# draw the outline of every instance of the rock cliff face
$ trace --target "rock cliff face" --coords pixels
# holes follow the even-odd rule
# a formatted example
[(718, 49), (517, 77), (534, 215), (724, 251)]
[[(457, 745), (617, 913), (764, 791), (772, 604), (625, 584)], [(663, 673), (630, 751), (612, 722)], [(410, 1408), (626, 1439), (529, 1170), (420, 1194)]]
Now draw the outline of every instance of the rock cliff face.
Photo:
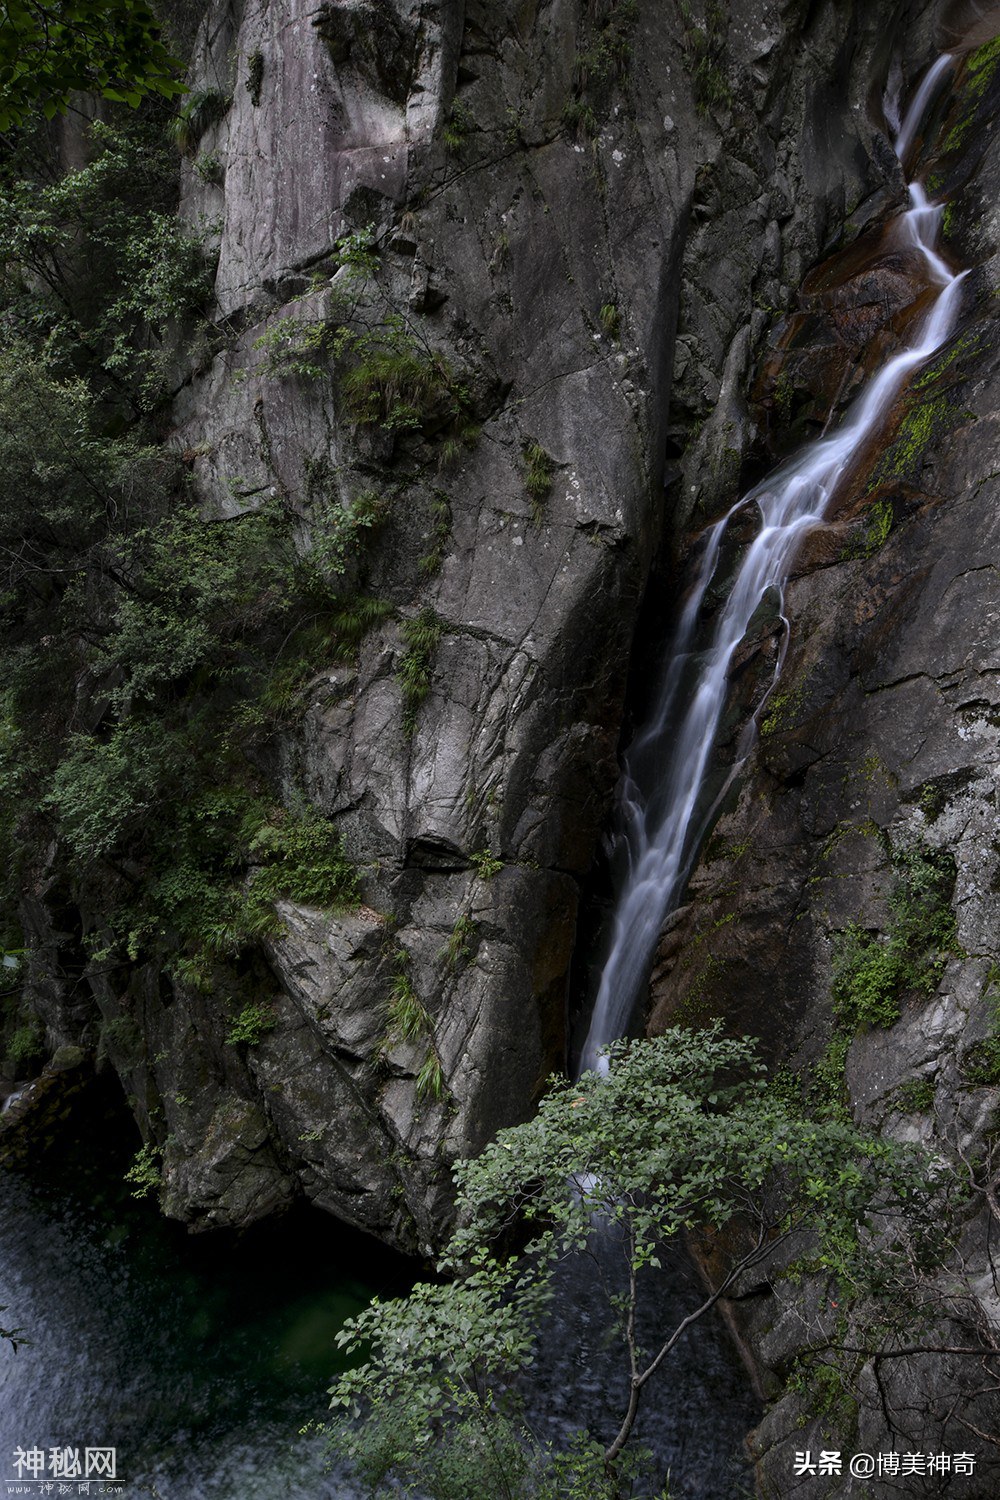
[[(928, 122), (923, 152), (925, 181), (950, 202), (944, 221), (949, 249), (969, 273), (957, 333), (898, 403), (881, 449), (864, 457), (828, 525), (805, 546), (786, 600), (792, 638), (781, 678), (762, 715), (760, 739), (662, 942), (654, 985), (653, 1030), (678, 1017), (727, 1016), (727, 1023), (765, 1036), (770, 1053), (839, 1093), (857, 1119), (940, 1153), (974, 1189), (955, 1226), (964, 1266), (937, 1337), (942, 1344), (996, 1346), (998, 1317), (990, 1246), (997, 1230), (993, 1133), (1000, 1078), (996, 1065), (998, 956), (996, 804), (997, 558), (997, 159), (991, 136), (1000, 100), (996, 45), (963, 53)], [(832, 1422), (845, 1449), (848, 1430), (858, 1450), (972, 1448), (981, 1454), (977, 1494), (992, 1492), (991, 1451), (981, 1434), (997, 1431), (995, 1399), (979, 1358), (927, 1356), (867, 1366), (860, 1409), (802, 1423), (800, 1395), (785, 1394), (756, 1433), (762, 1494), (788, 1494), (795, 1450), (819, 1449)], [(804, 428), (858, 377), (859, 349), (882, 359), (898, 332), (906, 270), (897, 253), (873, 240), (849, 262), (842, 257), (811, 276), (758, 381), (760, 430), (766, 430), (778, 392)], [(801, 1349), (830, 1335), (831, 1318), (790, 1292), (763, 1299), (743, 1321), (762, 1371), (785, 1375)], [(740, 667), (762, 683), (770, 672), (779, 633), (765, 622)], [(880, 991), (867, 964), (896, 948), (912, 966)], [(849, 1483), (805, 1476), (796, 1495), (855, 1493)], [(939, 45), (959, 43), (962, 18), (956, 11), (943, 17)], [(916, 1493), (951, 1493), (940, 1474), (912, 1481)], [(874, 1483), (864, 1493), (895, 1494), (890, 1483)], [(877, 995), (893, 1001), (879, 1014)]]
[[(285, 902), (282, 933), (267, 946), (277, 1025), (246, 1049), (223, 1045), (215, 999), (147, 974), (133, 985), (135, 1036), (108, 1046), (140, 1114), (165, 1141), (165, 1207), (193, 1223), (243, 1223), (300, 1193), (407, 1249), (433, 1242), (447, 1214), (448, 1162), (527, 1111), (564, 1045), (566, 987), (580, 892), (610, 803), (630, 641), (652, 559), (673, 552), (686, 518), (727, 498), (753, 430), (742, 392), (776, 312), (853, 213), (862, 221), (899, 190), (899, 173), (869, 98), (886, 71), (898, 6), (736, 6), (699, 12), (650, 4), (359, 4), (212, 7), (199, 34), (191, 80), (206, 126), (186, 164), (182, 215), (218, 224), (217, 326), (224, 348), (190, 375), (177, 397), (174, 437), (206, 512), (232, 516), (276, 495), (302, 519), (303, 548), (316, 544), (316, 519), (368, 503), (379, 520), (352, 580), (380, 603), (354, 662), (317, 659), (304, 717), (280, 749), (283, 785), (333, 819), (362, 875), (365, 907), (342, 917)], [(425, 373), (422, 409), (400, 421), (385, 381), (350, 397), (334, 339), (349, 304), (360, 359), (386, 331)], [(81, 1025), (54, 991), (43, 1004), (58, 1040), (79, 1040)], [(391, 1008), (401, 990), (417, 1001), (424, 1023), (394, 1035)], [(105, 1021), (129, 1029), (99, 978), (91, 984)]]

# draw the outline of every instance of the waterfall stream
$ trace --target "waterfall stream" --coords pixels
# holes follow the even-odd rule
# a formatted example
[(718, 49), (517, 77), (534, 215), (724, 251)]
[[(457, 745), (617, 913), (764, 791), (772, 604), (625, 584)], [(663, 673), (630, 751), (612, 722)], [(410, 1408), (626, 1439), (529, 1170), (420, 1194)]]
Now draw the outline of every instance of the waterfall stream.
[[(943, 207), (930, 203), (920, 183), (909, 183), (909, 207), (892, 227), (899, 243), (921, 252), (935, 299), (917, 327), (910, 346), (890, 359), (851, 405), (838, 429), (797, 452), (747, 493), (702, 536), (696, 575), (676, 630), (673, 649), (651, 719), (637, 734), (624, 756), (613, 848), (620, 858), (606, 954), (579, 1070), (606, 1068), (602, 1048), (625, 1032), (645, 986), (663, 921), (677, 905), (694, 860), (725, 793), (749, 753), (767, 693), (745, 727), (725, 787), (706, 805), (706, 784), (711, 757), (726, 701), (731, 663), (754, 614), (770, 589), (781, 598), (803, 536), (824, 521), (838, 486), (886, 416), (910, 375), (947, 340), (954, 323), (963, 273), (954, 274), (936, 247)], [(693, 691), (684, 702), (703, 601), (715, 574), (725, 533), (732, 519), (753, 504), (760, 511), (761, 528), (745, 554), (707, 650), (699, 658)], [(896, 133), (895, 150), (903, 166), (929, 104), (952, 59), (947, 53), (938, 58), (923, 79)], [(769, 693), (780, 672), (785, 648), (781, 647)], [(786, 644), (789, 623), (781, 613)]]

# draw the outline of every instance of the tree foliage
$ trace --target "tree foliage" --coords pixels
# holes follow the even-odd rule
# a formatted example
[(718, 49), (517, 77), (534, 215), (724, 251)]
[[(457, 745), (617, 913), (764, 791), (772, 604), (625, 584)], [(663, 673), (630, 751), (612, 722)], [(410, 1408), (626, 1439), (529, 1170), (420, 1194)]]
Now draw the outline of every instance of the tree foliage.
[(0, 7), (0, 133), (25, 122), (38, 109), (49, 119), (66, 110), (75, 91), (90, 91), (110, 100), (136, 106), (151, 93), (170, 98), (186, 91), (177, 76), (182, 66), (164, 45), (156, 19), (144, 0), (2, 0)]
[(0, 666), (5, 683), (0, 715), (0, 833), (4, 920), (15, 935), (16, 872), (45, 859), (72, 899), (101, 917), (86, 945), (101, 961), (151, 959), (189, 982), (231, 988), (236, 967), (253, 964), (253, 946), (277, 931), (274, 903), (284, 898), (327, 907), (357, 902), (357, 878), (328, 819), (313, 814), (276, 784), (273, 737), (301, 707), (301, 690), (317, 666), (348, 653), (389, 606), (358, 594), (363, 543), (384, 515), (384, 498), (369, 490), (350, 500), (324, 454), (308, 467), (304, 494), (291, 497), (279, 486), (224, 516), (198, 509), (180, 457), (161, 447), (163, 403), (195, 359), (223, 335), (204, 316), (212, 277), (203, 234), (181, 230), (175, 216), (178, 167), (161, 102), (133, 112), (115, 108), (84, 131), (80, 165), (62, 171), (47, 131), (20, 131), (0, 157)]
[(7, 337), (33, 349), (53, 375), (85, 377), (94, 388), (123, 405), (129, 416), (152, 409), (163, 399), (177, 333), (198, 320), (212, 286), (204, 233), (183, 229), (176, 221), (177, 166), (161, 121), (141, 115), (117, 122), (92, 121), (86, 133), (86, 163), (64, 174), (54, 172), (45, 142), (30, 134), (6, 155), (0, 168), (0, 297)]
[[(866, 1282), (869, 1251), (886, 1213), (914, 1197), (929, 1175), (919, 1159), (837, 1120), (812, 1120), (766, 1082), (749, 1042), (677, 1029), (653, 1041), (612, 1046), (608, 1078), (589, 1073), (577, 1083), (555, 1078), (533, 1121), (500, 1133), (479, 1157), (458, 1167), (458, 1228), (439, 1266), (444, 1283), (419, 1285), (405, 1300), (373, 1305), (346, 1327), (339, 1340), (367, 1359), (341, 1377), (331, 1395), (340, 1415), (333, 1440), (360, 1468), (375, 1494), (386, 1480), (441, 1500), (487, 1493), (515, 1500), (572, 1494), (586, 1460), (592, 1495), (627, 1493), (623, 1461), (643, 1393), (690, 1325), (739, 1285), (787, 1266), (793, 1242), (811, 1267), (847, 1292)], [(609, 1289), (608, 1313), (621, 1346), (627, 1393), (617, 1432), (601, 1435), (595, 1470), (595, 1434), (582, 1434), (577, 1459), (540, 1448), (517, 1409), (515, 1376), (529, 1365), (538, 1321), (556, 1268), (566, 1256), (591, 1252), (597, 1235), (612, 1241), (620, 1255), (620, 1282)], [(658, 1344), (638, 1325), (639, 1282), (680, 1241), (716, 1251), (725, 1235), (729, 1269), (696, 1308)]]

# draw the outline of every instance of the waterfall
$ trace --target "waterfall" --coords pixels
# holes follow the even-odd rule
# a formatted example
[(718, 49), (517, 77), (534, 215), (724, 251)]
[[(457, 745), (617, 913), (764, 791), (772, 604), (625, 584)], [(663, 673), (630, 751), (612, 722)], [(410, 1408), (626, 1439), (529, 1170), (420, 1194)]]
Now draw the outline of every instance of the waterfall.
[[(709, 762), (726, 699), (730, 665), (753, 615), (769, 589), (781, 600), (793, 560), (804, 534), (824, 521), (836, 488), (888, 412), (910, 374), (946, 341), (954, 323), (962, 274), (953, 273), (935, 247), (943, 208), (930, 203), (920, 183), (909, 184), (909, 206), (894, 228), (902, 243), (921, 252), (937, 297), (915, 331), (911, 346), (893, 357), (855, 400), (838, 429), (798, 452), (747, 493), (702, 538), (696, 576), (679, 621), (672, 654), (650, 722), (638, 732), (625, 755), (619, 790), (615, 849), (623, 855), (610, 926), (610, 939), (579, 1070), (607, 1068), (600, 1049), (626, 1030), (647, 977), (664, 919), (677, 903), (695, 857), (726, 789), (706, 808), (704, 792)], [(683, 700), (701, 608), (715, 571), (728, 522), (752, 504), (761, 516), (761, 529), (746, 552), (708, 648), (699, 659), (693, 693)], [(894, 139), (897, 156), (903, 164), (929, 103), (952, 58), (944, 53), (927, 72)], [(740, 743), (728, 784), (750, 751), (760, 704)], [(783, 663), (780, 652), (774, 680)]]

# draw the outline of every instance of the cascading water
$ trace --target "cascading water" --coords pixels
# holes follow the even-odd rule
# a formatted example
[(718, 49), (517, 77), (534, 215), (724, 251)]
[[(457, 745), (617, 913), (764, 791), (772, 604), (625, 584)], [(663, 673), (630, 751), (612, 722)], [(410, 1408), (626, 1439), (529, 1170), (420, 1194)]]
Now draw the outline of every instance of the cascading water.
[[(892, 358), (855, 401), (838, 430), (795, 454), (749, 492), (704, 535), (697, 575), (678, 625), (674, 649), (651, 722), (637, 734), (624, 759), (614, 851), (622, 856), (608, 947), (579, 1070), (607, 1067), (600, 1049), (626, 1030), (649, 971), (662, 923), (678, 901), (695, 856), (717, 810), (722, 792), (706, 808), (705, 787), (710, 759), (726, 700), (730, 665), (754, 613), (769, 589), (781, 598), (795, 554), (805, 533), (823, 521), (837, 486), (889, 410), (910, 374), (946, 341), (954, 321), (962, 273), (955, 275), (935, 247), (943, 208), (930, 203), (919, 182), (909, 185), (910, 208), (899, 219), (896, 234), (925, 259), (929, 284), (939, 290), (910, 347)], [(724, 534), (732, 518), (753, 503), (759, 509), (763, 525), (743, 559), (709, 647), (701, 659), (693, 694), (685, 706), (681, 701), (703, 600), (715, 573)], [(953, 59), (944, 53), (927, 72), (898, 130), (894, 146), (903, 165), (930, 100)], [(749, 752), (761, 703), (744, 733), (727, 786)], [(779, 652), (775, 681), (783, 661)]]

